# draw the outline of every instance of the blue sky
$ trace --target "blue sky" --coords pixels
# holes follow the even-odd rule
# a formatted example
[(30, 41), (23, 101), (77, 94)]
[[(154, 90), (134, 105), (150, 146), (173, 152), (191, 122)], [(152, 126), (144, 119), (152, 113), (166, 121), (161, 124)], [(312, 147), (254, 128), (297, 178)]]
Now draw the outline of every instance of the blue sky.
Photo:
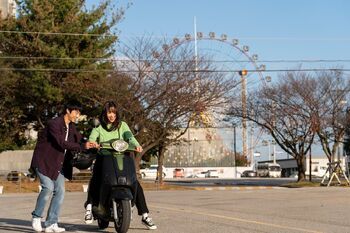
[[(350, 51), (350, 32), (349, 28), (350, 16), (350, 1), (346, 0), (214, 0), (128, 0), (114, 1), (118, 5), (125, 6), (127, 2), (133, 2), (132, 6), (126, 11), (125, 18), (119, 25), (121, 40), (127, 37), (139, 36), (145, 33), (155, 36), (182, 36), (186, 33), (193, 33), (193, 17), (197, 18), (197, 30), (206, 34), (212, 31), (219, 35), (225, 33), (231, 38), (236, 38), (248, 45), (258, 53), (260, 58), (267, 59), (347, 59)], [(96, 0), (87, 0), (88, 5), (99, 2)]]
[[(116, 27), (121, 31), (120, 40), (125, 41), (133, 37), (145, 35), (151, 35), (155, 37), (180, 37), (188, 33), (193, 34), (194, 28), (193, 23), (196, 16), (197, 30), (207, 35), (210, 32), (214, 32), (218, 35), (225, 34), (231, 39), (238, 38), (241, 44), (249, 45), (251, 52), (259, 55), (259, 60), (349, 60), (344, 62), (332, 62), (312, 63), (308, 62), (266, 63), (266, 69), (285, 69), (296, 68), (300, 65), (304, 68), (329, 68), (340, 67), (350, 69), (350, 30), (349, 24), (350, 20), (350, 0), (344, 0), (132, 0), (114, 1), (117, 6), (125, 6), (130, 1), (134, 4), (125, 12), (125, 19)], [(97, 4), (99, 0), (87, 0), (87, 5)], [(277, 73), (271, 73), (272, 78), (276, 78)], [(315, 149), (315, 153), (322, 153), (321, 150)]]

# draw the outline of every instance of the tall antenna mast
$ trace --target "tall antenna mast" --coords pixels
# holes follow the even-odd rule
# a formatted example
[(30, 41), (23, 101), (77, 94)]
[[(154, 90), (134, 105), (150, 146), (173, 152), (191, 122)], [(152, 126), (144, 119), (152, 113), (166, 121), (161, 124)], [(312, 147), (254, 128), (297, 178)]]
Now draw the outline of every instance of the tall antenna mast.
[[(195, 50), (195, 70), (197, 73), (198, 69), (198, 57), (197, 42), (197, 32), (196, 21), (196, 17), (194, 17), (194, 34)], [(196, 76), (198, 75), (196, 72)]]

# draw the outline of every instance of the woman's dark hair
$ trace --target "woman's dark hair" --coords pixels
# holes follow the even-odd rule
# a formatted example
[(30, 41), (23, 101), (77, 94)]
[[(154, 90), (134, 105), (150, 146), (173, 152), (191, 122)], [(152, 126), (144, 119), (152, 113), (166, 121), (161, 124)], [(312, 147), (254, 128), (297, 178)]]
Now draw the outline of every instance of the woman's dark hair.
[[(120, 122), (119, 112), (118, 112), (116, 103), (112, 101), (107, 101), (104, 105), (102, 112), (100, 116), (100, 122), (102, 127), (109, 132), (118, 129)], [(106, 127), (109, 123), (109, 121), (107, 117), (107, 113), (111, 111), (111, 110), (116, 113), (116, 119), (112, 124), (110, 128)]]

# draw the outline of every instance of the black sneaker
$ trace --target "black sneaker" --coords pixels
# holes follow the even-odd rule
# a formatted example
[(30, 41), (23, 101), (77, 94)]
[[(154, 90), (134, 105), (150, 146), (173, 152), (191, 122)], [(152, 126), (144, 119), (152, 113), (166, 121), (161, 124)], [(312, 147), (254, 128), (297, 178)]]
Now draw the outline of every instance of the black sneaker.
[(143, 224), (147, 227), (149, 228), (147, 229), (153, 230), (157, 229), (157, 226), (155, 225), (150, 217), (145, 217), (147, 218), (142, 218), (142, 224)]
[(93, 206), (92, 208), (92, 212), (95, 217), (96, 215), (96, 217), (104, 220), (108, 220), (109, 218), (109, 216), (106, 211), (102, 206), (96, 207), (98, 206)]

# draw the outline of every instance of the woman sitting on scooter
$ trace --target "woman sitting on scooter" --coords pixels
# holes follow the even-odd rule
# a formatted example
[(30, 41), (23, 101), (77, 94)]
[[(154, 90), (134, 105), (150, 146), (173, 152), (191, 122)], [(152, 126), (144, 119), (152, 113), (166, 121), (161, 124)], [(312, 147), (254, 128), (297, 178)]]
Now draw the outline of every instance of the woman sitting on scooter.
[[(113, 101), (109, 101), (104, 104), (103, 110), (100, 116), (100, 125), (96, 128), (93, 129), (89, 137), (89, 143), (99, 149), (99, 144), (121, 137), (135, 147), (135, 152), (142, 152), (142, 148), (139, 143), (133, 135), (127, 124), (123, 121), (121, 121), (118, 113), (117, 106)], [(101, 167), (103, 156), (97, 156), (93, 170), (93, 174), (89, 183), (88, 196), (85, 205), (86, 210), (85, 219), (86, 224), (90, 224), (93, 222), (92, 207), (97, 207), (100, 199), (99, 195), (100, 193), (100, 186), (99, 181), (102, 174)], [(149, 211), (146, 202), (143, 190), (138, 180), (136, 186), (136, 196), (134, 201), (138, 210), (138, 215), (142, 215), (142, 223), (150, 229), (157, 229), (157, 227), (148, 215)], [(126, 134), (128, 138), (124, 138)]]

